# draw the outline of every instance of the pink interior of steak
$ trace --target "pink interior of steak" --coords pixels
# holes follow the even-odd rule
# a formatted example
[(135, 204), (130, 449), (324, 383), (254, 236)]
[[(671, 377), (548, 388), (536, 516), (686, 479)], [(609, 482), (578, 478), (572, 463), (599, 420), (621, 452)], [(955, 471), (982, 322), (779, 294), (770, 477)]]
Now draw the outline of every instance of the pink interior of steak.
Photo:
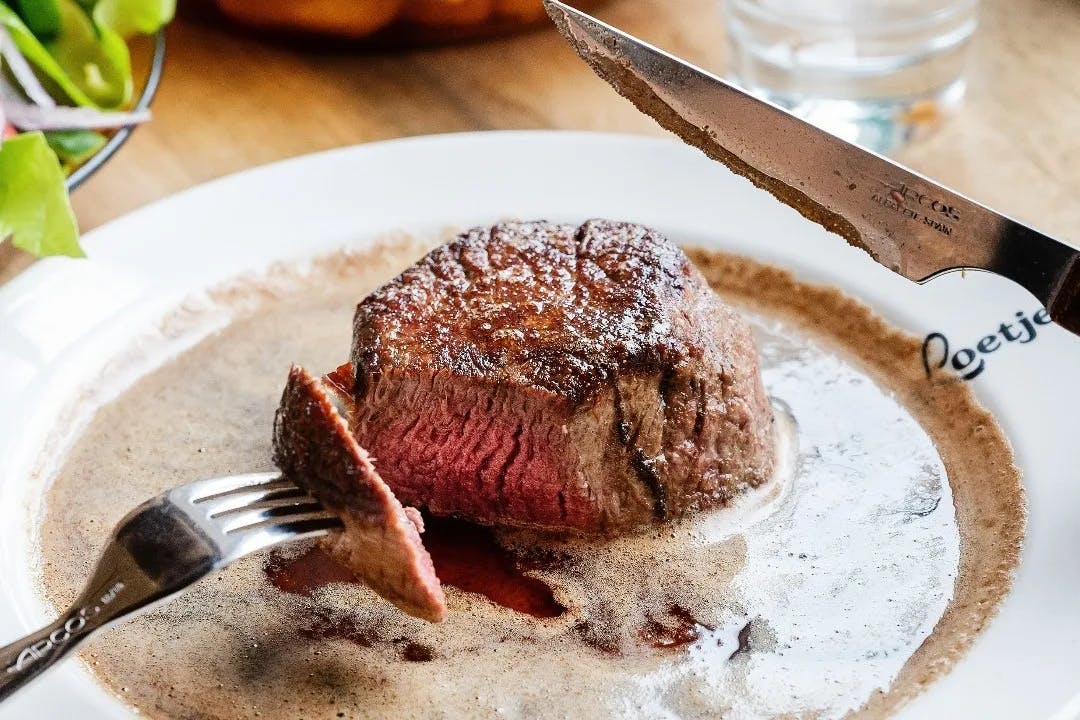
[(325, 383), (298, 366), (293, 366), (275, 420), (273, 445), (275, 462), (285, 476), (315, 495), (329, 510), (340, 514), (346, 531), (329, 536), (324, 542), (329, 553), (375, 591), (409, 614), (435, 622), (442, 620), (446, 613), (445, 598), (430, 557), (421, 540), (423, 523), (416, 509), (403, 507), (376, 471), (367, 454), (350, 433), (347, 423), (334, 405), (334, 400), (351, 404), (349, 396), (332, 398), (334, 380)]
[[(575, 486), (566, 466), (554, 458), (568, 456), (566, 428), (558, 417), (548, 412), (544, 400), (485, 383), (442, 375), (433, 377), (414, 375), (381, 385), (388, 394), (353, 415), (353, 432), (365, 441), (375, 457), (387, 459), (380, 467), (388, 474), (386, 479), (403, 501), (426, 508), (436, 515), (459, 514), (481, 522), (493, 522), (500, 518), (532, 518), (539, 527), (558, 527), (567, 523), (569, 513), (591, 513), (592, 503)], [(438, 398), (437, 402), (412, 402), (410, 397)], [(394, 414), (394, 406), (404, 410)]]

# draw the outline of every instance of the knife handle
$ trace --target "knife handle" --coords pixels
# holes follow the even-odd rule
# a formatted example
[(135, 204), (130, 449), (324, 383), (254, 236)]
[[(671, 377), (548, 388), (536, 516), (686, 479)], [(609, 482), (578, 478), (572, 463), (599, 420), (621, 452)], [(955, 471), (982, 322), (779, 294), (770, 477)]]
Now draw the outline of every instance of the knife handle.
[(1053, 321), (1075, 334), (1080, 335), (1080, 252), (1062, 242), (1012, 220), (1005, 220), (1005, 225), (998, 234), (992, 261), (985, 269), (1009, 278), (1026, 288), (1042, 302)]

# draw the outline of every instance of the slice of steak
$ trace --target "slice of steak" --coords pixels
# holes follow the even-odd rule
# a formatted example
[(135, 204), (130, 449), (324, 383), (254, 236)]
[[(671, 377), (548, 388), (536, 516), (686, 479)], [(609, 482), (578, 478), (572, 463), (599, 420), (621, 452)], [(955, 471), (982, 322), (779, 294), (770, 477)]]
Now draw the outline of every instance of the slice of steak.
[(404, 508), (376, 472), (367, 454), (357, 443), (323, 383), (301, 367), (293, 366), (274, 423), (273, 448), (275, 462), (286, 477), (307, 490), (330, 510), (340, 515), (345, 525), (344, 532), (328, 536), (323, 542), (330, 555), (376, 592), (409, 614), (435, 622), (441, 621), (446, 614), (445, 598), (430, 557), (421, 540), (422, 524), (419, 513), (413, 508)]
[(674, 517), (696, 508), (720, 505), (769, 477), (772, 464), (772, 417), (751, 332), (734, 311), (719, 300), (683, 252), (659, 234), (636, 224), (595, 220), (578, 227), (541, 222), (509, 223), (472, 230), (434, 251), (359, 304), (355, 317), (352, 356), (356, 410), (349, 422), (359, 442), (373, 454), (382, 477), (403, 502), (475, 521), (587, 533), (613, 533)]

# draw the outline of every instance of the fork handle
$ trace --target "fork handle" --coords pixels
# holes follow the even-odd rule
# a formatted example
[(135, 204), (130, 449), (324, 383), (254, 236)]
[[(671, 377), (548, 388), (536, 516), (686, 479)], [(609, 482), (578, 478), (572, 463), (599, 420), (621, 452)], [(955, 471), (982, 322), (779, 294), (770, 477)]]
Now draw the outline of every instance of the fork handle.
[(146, 608), (161, 596), (157, 589), (132, 561), (131, 556), (124, 547), (111, 542), (106, 548), (84, 590), (72, 606), (54, 622), (35, 632), (0, 649), (0, 703), (71, 653), (97, 630)]
[(70, 610), (53, 623), (36, 632), (0, 649), (0, 703), (4, 700), (73, 651), (96, 629), (88, 619), (89, 608), (82, 607)]

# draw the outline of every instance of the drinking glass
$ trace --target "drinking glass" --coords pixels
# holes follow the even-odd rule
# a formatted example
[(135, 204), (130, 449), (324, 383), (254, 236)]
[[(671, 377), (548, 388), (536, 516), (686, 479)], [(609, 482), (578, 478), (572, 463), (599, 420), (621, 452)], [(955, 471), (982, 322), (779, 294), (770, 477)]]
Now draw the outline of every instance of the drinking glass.
[(977, 25), (978, 0), (725, 0), (725, 19), (732, 50), (730, 70), (733, 80), (745, 88), (792, 111), (828, 131), (878, 151), (886, 151), (910, 140), (920, 130), (933, 125), (962, 99), (965, 88), (963, 74), (966, 50)]

